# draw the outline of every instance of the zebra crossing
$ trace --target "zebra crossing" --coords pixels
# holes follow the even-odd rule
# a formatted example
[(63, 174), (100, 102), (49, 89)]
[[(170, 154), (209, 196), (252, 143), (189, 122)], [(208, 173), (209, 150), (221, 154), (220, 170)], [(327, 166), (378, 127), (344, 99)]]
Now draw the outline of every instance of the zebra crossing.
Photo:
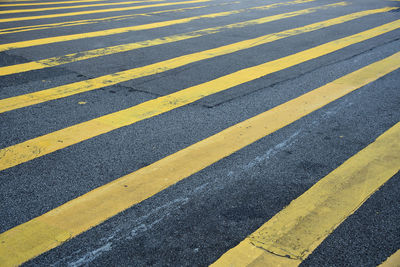
[[(209, 224), (226, 229), (205, 236), (217, 249), (204, 249), (203, 257), (194, 258), (201, 248), (196, 248), (184, 257), (173, 249), (176, 242), (185, 249), (189, 247), (179, 235), (190, 235), (190, 229), (174, 230), (177, 240), (157, 229), (164, 240), (173, 239), (166, 246), (168, 257), (146, 248), (158, 238), (150, 235), (154, 225), (169, 225), (156, 218), (143, 231), (151, 242), (139, 250), (132, 248), (130, 252), (139, 258), (122, 257), (126, 252), (109, 242), (135, 243), (137, 227), (118, 225), (119, 216), (136, 219), (126, 214), (149, 204), (158, 212), (164, 212), (156, 198), (184, 199), (183, 205), (190, 202), (183, 192), (170, 192), (182, 186), (193, 192), (209, 185), (211, 204), (221, 202), (221, 206), (196, 210), (195, 216), (224, 213), (232, 200), (252, 193), (245, 188), (237, 189), (246, 177), (259, 174), (255, 180), (261, 191), (249, 198), (259, 198), (264, 186), (281, 186), (281, 182), (265, 182), (264, 171), (273, 177), (303, 158), (286, 161), (283, 155), (273, 166), (264, 163), (275, 156), (256, 156), (256, 160), (243, 169), (262, 168), (252, 174), (241, 173), (234, 181), (236, 165), (254, 151), (272, 146), (279, 150), (287, 146), (287, 139), (274, 144), (273, 138), (284, 138), (284, 131), (294, 131), (289, 139), (296, 138), (308, 128), (313, 135), (319, 132), (316, 120), (325, 120), (321, 113), (332, 106), (352, 101), (345, 109), (360, 109), (353, 99), (361, 94), (370, 87), (379, 85), (384, 96), (386, 77), (399, 81), (400, 53), (396, 48), (400, 31), (399, 5), (392, 1), (370, 1), (364, 5), (351, 1), (298, 0), (290, 1), (219, 1), (215, 0), (165, 1), (6, 1), (0, 4), (0, 61), (0, 119), (1, 123), (0, 172), (3, 201), (0, 210), (4, 214), (0, 236), (0, 266), (15, 266), (23, 263), (45, 265), (133, 265), (298, 266), (313, 260), (314, 251), (335, 234), (335, 230), (389, 182), (399, 180), (400, 158), (399, 110), (381, 107), (381, 112), (387, 114), (372, 127), (347, 130), (351, 137), (365, 132), (367, 141), (336, 149), (344, 136), (340, 135), (334, 146), (328, 145), (332, 132), (327, 131), (323, 144), (341, 157), (325, 166), (311, 170), (312, 180), (293, 187), (293, 192), (272, 208), (265, 199), (259, 203), (269, 215), (250, 222), (243, 217), (244, 229), (232, 218), (227, 227), (221, 218)], [(398, 247), (394, 245), (373, 259), (376, 263), (396, 261)], [(202, 233), (210, 226), (176, 215), (189, 228), (195, 224)], [(383, 98), (388, 103), (398, 103), (399, 88), (388, 84), (393, 95)], [(93, 240), (93, 246), (78, 240), (99, 230), (104, 236)], [(224, 241), (227, 229), (243, 229), (233, 238)], [(326, 120), (347, 121), (331, 110)], [(222, 98), (217, 105), (207, 106), (200, 101)], [(247, 201), (247, 208), (236, 211), (235, 215), (241, 217), (254, 202)], [(225, 186), (211, 186), (216, 174), (222, 175), (218, 182)], [(130, 229), (129, 237), (123, 237), (119, 227)], [(223, 187), (229, 187), (230, 191), (241, 190), (236, 194), (226, 193)], [(292, 80), (297, 88), (284, 89)], [(299, 149), (298, 153), (309, 154), (308, 148)], [(256, 148), (260, 142), (270, 142), (264, 147)], [(297, 177), (297, 171), (287, 177)], [(104, 231), (100, 227), (115, 229)]]

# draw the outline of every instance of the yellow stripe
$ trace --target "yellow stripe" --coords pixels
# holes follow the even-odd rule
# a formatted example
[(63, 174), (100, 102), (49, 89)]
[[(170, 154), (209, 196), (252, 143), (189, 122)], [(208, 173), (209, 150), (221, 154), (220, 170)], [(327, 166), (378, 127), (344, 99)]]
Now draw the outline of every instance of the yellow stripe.
[[(327, 54), (361, 41), (366, 40), (400, 27), (400, 20), (334, 41), (295, 54), (229, 74), (208, 82), (187, 88), (172, 94), (148, 101), (124, 110), (113, 113), (32, 139), (0, 150), (0, 171), (42, 156), (83, 141), (108, 132), (163, 113), (196, 101), (204, 97), (256, 79)], [(64, 88), (64, 93), (68, 93), (68, 90), (75, 90), (76, 88), (73, 83), (68, 89)], [(7, 99), (0, 101), (0, 107), (8, 103)], [(101, 81), (97, 81), (101, 86), (108, 81), (107, 78)], [(136, 74), (130, 73), (126, 73), (127, 77), (131, 78)], [(43, 98), (50, 96), (43, 94)]]
[(213, 267), (224, 266), (235, 267), (242, 267), (246, 266), (251, 267), (297, 267), (301, 262), (300, 260), (292, 259), (272, 254), (261, 248), (259, 248), (253, 245), (249, 239), (245, 239), (234, 248), (225, 253), (223, 256), (214, 263), (209, 266)]
[[(9, 111), (69, 96), (80, 93), (97, 89), (116, 84), (126, 81), (159, 73), (183, 66), (188, 64), (250, 48), (299, 34), (316, 30), (341, 23), (358, 17), (361, 13), (357, 13), (301, 27), (248, 40), (204, 51), (186, 55), (156, 63), (142, 67), (136, 68), (83, 81), (56, 87), (28, 94), (13, 97), (0, 100), (0, 113)], [(381, 29), (385, 32), (398, 28), (400, 22), (397, 21), (377, 28), (376, 31), (372, 30), (363, 35), (356, 35), (357, 38), (361, 37), (364, 40), (380, 34)], [(11, 66), (1, 69), (3, 74), (17, 73), (20, 68)], [(47, 66), (33, 62), (25, 64), (35, 70)], [(88, 53), (76, 58), (81, 60), (96, 56)], [(162, 42), (164, 41), (157, 39), (152, 42), (145, 41), (144, 46), (158, 44), (157, 41)], [(66, 61), (71, 60), (71, 56), (66, 56), (61, 59)], [(57, 62), (52, 63), (51, 61), (45, 63), (51, 66), (56, 66)], [(265, 18), (265, 22), (274, 20), (274, 17)], [(369, 38), (369, 32), (376, 34)], [(352, 44), (356, 42), (351, 42), (351, 40), (347, 40), (343, 43), (349, 42)], [(138, 43), (136, 47), (140, 48), (142, 43)], [(176, 39), (167, 39), (165, 40), (176, 41)]]
[[(4, 4), (0, 3), (0, 7), (8, 7), (25, 6), (35, 6), (44, 5), (63, 4), (81, 3), (92, 2), (103, 2), (107, 0), (78, 0), (76, 1), (68, 1), (50, 2), (32, 3), (13, 4)], [(27, 0), (23, 0), (25, 1)], [(3, 1), (4, 3), (4, 0)]]
[[(0, 113), (48, 101), (65, 97), (84, 92), (101, 88), (137, 78), (152, 75), (183, 66), (195, 62), (235, 52), (271, 42), (291, 36), (341, 23), (343, 22), (342, 18), (338, 18), (302, 27), (268, 35), (216, 48), (182, 56), (145, 66), (107, 75), (92, 79), (73, 83), (28, 94), (13, 97), (0, 100)], [(266, 18), (265, 22), (277, 19), (276, 16)], [(7, 71), (13, 71), (9, 67)], [(380, 30), (386, 26), (381, 26)]]
[(399, 267), (400, 265), (400, 250), (399, 250), (392, 255), (384, 262), (378, 267)]
[(38, 0), (2, 0), (2, 2), (8, 2), (6, 3), (11, 2), (33, 2)]
[[(233, 2), (229, 2), (217, 4), (201, 6), (193, 7), (182, 8), (178, 9), (166, 10), (152, 12), (139, 14), (135, 14), (116, 16), (102, 18), (82, 20), (72, 21), (68, 21), (57, 23), (46, 24), (38, 25), (25, 26), (10, 28), (0, 29), (0, 34), (7, 34), (21, 32), (46, 29), (53, 28), (64, 27), (97, 23), (98, 21), (113, 20), (111, 19), (119, 20), (133, 18), (137, 16), (146, 16), (154, 14), (159, 14), (169, 12), (177, 12), (186, 10), (203, 8), (213, 6), (221, 6), (241, 3), (238, 0)], [(271, 4), (266, 6), (256, 7), (244, 9), (244, 10), (261, 9), (268, 9), (276, 7), (300, 3), (305, 3), (314, 1), (316, 0), (295, 0), (297, 1), (279, 3)]]
[[(132, 43), (97, 49), (70, 54), (31, 62), (2, 67), (0, 67), (0, 76), (14, 74), (34, 70), (57, 66), (65, 64), (112, 54), (129, 51), (136, 49), (175, 42), (221, 32), (221, 30), (245, 27), (253, 25), (261, 24), (272, 21), (270, 16), (258, 19), (221, 26), (170, 36), (155, 39)], [(380, 9), (363, 11), (347, 15), (327, 21), (313, 24), (313, 27), (308, 26), (295, 29), (290, 31), (286, 31), (286, 34), (297, 34), (307, 32), (325, 27), (328, 23), (330, 25), (342, 23), (365, 16), (388, 11), (394, 8), (382, 8)], [(306, 9), (305, 11), (295, 11), (297, 15), (304, 14), (301, 12), (308, 12), (316, 11), (317, 8)], [(286, 16), (294, 13), (287, 13), (278, 16)], [(321, 8), (332, 7), (332, 5), (319, 7)], [(334, 6), (338, 6), (338, 4), (334, 4)]]
[[(124, 210), (146, 199), (181, 180), (207, 167), (223, 158), (297, 120), (339, 98), (399, 68), (400, 64), (400, 52), (385, 59), (372, 64), (272, 109), (240, 123), (141, 169), (111, 182), (71, 201), (43, 215), (0, 234), (0, 260), (5, 266), (18, 265), (61, 244), (67, 240), (97, 225)], [(100, 120), (92, 120), (92, 126), (79, 134), (84, 134), (88, 131), (94, 131), (99, 127), (113, 126), (117, 117), (105, 119)], [(202, 86), (209, 88), (213, 86), (225, 86), (222, 80), (217, 79)], [(164, 98), (164, 103), (185, 101), (183, 94), (182, 98)], [(147, 110), (143, 107), (142, 112), (154, 112), (151, 109)], [(184, 90), (185, 94), (191, 93)]]
[(170, 12), (181, 12), (186, 10), (197, 9), (213, 6), (219, 6), (240, 3), (238, 2), (229, 2), (227, 3), (223, 3), (215, 5), (206, 5), (202, 6), (190, 7), (175, 9), (166, 10), (135, 14), (124, 15), (107, 17), (94, 19), (90, 19), (71, 21), (67, 21), (56, 23), (45, 24), (37, 25), (24, 26), (11, 28), (0, 29), (0, 35), (21, 32), (31, 31), (35, 30), (52, 29), (57, 28), (91, 24), (106, 21), (117, 20), (121, 20), (134, 18), (140, 16), (147, 16), (156, 14), (160, 14)]
[[(233, 14), (238, 14), (247, 10), (243, 9), (242, 10), (238, 10), (223, 12), (214, 13), (191, 17), (173, 20), (152, 23), (120, 28), (77, 34), (45, 38), (26, 41), (4, 44), (0, 45), (0, 51), (4, 51), (12, 49), (23, 48), (34, 46), (54, 43), (75, 40), (85, 38), (90, 38), (110, 35), (115, 34), (125, 33), (133, 31), (146, 30), (191, 22), (195, 20), (207, 18), (214, 18), (232, 15)], [(298, 10), (299, 14), (304, 14), (300, 12), (304, 12), (309, 13), (317, 9), (308, 9), (311, 11), (299, 11)], [(307, 2), (314, 1), (316, 0), (302, 0), (298, 2)], [(285, 13), (281, 15), (277, 15), (278, 18), (285, 17)], [(288, 14), (298, 14), (298, 13), (292, 12)], [(339, 4), (333, 4), (334, 7)], [(264, 6), (257, 8), (266, 8)], [(343, 2), (341, 5), (345, 5)]]
[[(236, 247), (226, 253), (211, 266), (269, 266), (271, 259), (285, 261), (275, 266), (297, 266), (313, 252), (329, 234), (333, 232), (345, 219), (356, 211), (369, 197), (400, 170), (400, 123), (397, 124), (380, 136), (371, 144), (359, 152), (314, 185), (242, 242)], [(400, 63), (400, 58), (397, 56), (397, 67)], [(350, 86), (358, 81), (351, 80)]]
[[(11, 167), (88, 139), (124, 126), (129, 125), (141, 120), (149, 118), (195, 101), (204, 97), (261, 77), (330, 53), (355, 43), (375, 37), (400, 27), (400, 20), (337, 40), (282, 58), (235, 72), (219, 78), (172, 94), (148, 101), (133, 107), (73, 126), (5, 148), (0, 150), (0, 170)], [(27, 105), (26, 101), (33, 101), (35, 97), (41, 101), (55, 97), (54, 94), (76, 94), (78, 82), (51, 91), (47, 90), (28, 95), (0, 100), (0, 109), (7, 105), (10, 110), (10, 104)], [(86, 91), (110, 85), (113, 75), (108, 75), (103, 77), (81, 82), (84, 86), (78, 89)], [(138, 73), (127, 71), (120, 77), (127, 80), (137, 77)], [(152, 71), (151, 67), (157, 63), (139, 69), (141, 76)], [(186, 63), (184, 55), (180, 60), (174, 60), (170, 63)], [(168, 68), (168, 65), (161, 64), (160, 68)], [(23, 101), (12, 101), (23, 97)]]
[[(44, 8), (24, 9), (8, 10), (0, 11), (0, 14), (24, 13), (31, 12), (37, 12), (55, 10), (74, 9), (79, 8), (94, 7), (105, 6), (124, 5), (140, 3), (147, 3), (150, 1), (145, 1), (141, 0), (143, 1), (139, 1), (119, 2), (107, 3), (99, 4), (79, 5), (75, 6), (71, 6), (53, 7)], [(164, 1), (166, 0), (151, 0), (151, 2), (159, 2)]]
[(124, 11), (140, 9), (148, 8), (153, 7), (159, 7), (175, 5), (190, 4), (195, 3), (208, 2), (212, 0), (192, 0), (194, 1), (190, 1), (174, 2), (157, 4), (128, 7), (115, 8), (107, 9), (94, 10), (84, 11), (71, 12), (67, 13), (53, 14), (46, 15), (30, 16), (24, 17), (8, 18), (0, 19), (0, 23), (7, 22), (23, 21), (28, 20), (33, 20), (51, 18), (62, 17), (82, 15), (111, 12)]

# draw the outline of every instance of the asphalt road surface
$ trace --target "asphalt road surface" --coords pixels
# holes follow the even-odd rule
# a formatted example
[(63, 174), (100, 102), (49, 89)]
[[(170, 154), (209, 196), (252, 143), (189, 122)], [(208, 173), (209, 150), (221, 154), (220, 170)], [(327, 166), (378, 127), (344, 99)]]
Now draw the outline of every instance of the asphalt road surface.
[(368, 0), (163, 0), (146, 1), (112, 0), (0, 0), (0, 266), (209, 266), (378, 266), (400, 266), (400, 1)]

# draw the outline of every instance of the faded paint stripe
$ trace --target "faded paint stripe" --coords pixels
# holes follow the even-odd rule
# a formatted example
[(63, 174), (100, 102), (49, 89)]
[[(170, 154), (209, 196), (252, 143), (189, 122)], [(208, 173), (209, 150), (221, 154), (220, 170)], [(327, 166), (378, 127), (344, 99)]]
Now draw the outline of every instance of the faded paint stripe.
[(38, 30), (49, 29), (53, 29), (57, 28), (74, 26), (92, 24), (107, 21), (115, 21), (134, 18), (142, 16), (146, 16), (171, 12), (181, 12), (186, 10), (197, 9), (208, 7), (232, 4), (235, 4), (239, 2), (230, 2), (214, 5), (206, 5), (200, 6), (166, 10), (135, 14), (124, 15), (107, 17), (94, 19), (88, 19), (72, 21), (67, 21), (56, 23), (33, 25), (23, 26), (10, 28), (0, 29), (0, 35), (4, 34), (8, 34), (22, 32)]
[[(340, 39), (285, 57), (252, 67), (240, 70), (205, 83), (190, 87), (172, 94), (160, 97), (123, 110), (53, 132), (0, 150), (0, 171), (42, 156), (83, 141), (108, 132), (163, 113), (196, 101), (204, 97), (256, 79), (330, 53), (351, 45), (380, 35), (400, 27), (400, 20), (362, 32)], [(105, 82), (109, 82), (110, 77), (103, 80), (99, 80), (97, 85), (103, 87)], [(76, 84), (72, 84), (66, 90), (64, 86), (65, 93), (76, 89)], [(131, 79), (137, 73), (127, 72), (124, 77)], [(0, 108), (9, 102), (9, 99), (0, 100)], [(42, 94), (41, 98), (51, 96), (51, 94)], [(164, 68), (168, 67), (164, 64)]]
[[(0, 234), (0, 260), (6, 266), (18, 265), (51, 249), (103, 222), (109, 218), (148, 198), (174, 184), (226, 157), (248, 145), (288, 125), (297, 120), (363, 86), (368, 84), (400, 67), (400, 52), (340, 78), (334, 81), (263, 113), (226, 129), (216, 134), (139, 170), (127, 175), (87, 193), (27, 222)], [(93, 126), (93, 131), (96, 127), (115, 123), (112, 119)], [(394, 147), (400, 148), (400, 143), (395, 142)], [(177, 100), (175, 99), (165, 99), (165, 102)], [(216, 83), (206, 83), (210, 87)], [(399, 166), (400, 160), (396, 160)], [(351, 174), (355, 170), (349, 170)]]
[[(227, 16), (240, 13), (246, 11), (246, 9), (241, 9), (243, 10), (238, 10), (223, 12), (214, 13), (173, 20), (158, 22), (132, 26), (98, 31), (76, 34), (60, 36), (37, 39), (25, 41), (11, 43), (5, 44), (0, 45), (0, 51), (5, 51), (13, 49), (30, 47), (35, 46), (55, 43), (81, 39), (86, 38), (91, 38), (131, 32), (133, 31), (146, 30), (170, 26), (179, 24), (188, 23), (199, 19), (210, 18), (214, 18)], [(300, 0), (303, 1), (316, 1), (314, 0)]]
[[(272, 34), (231, 44), (216, 48), (178, 57), (141, 67), (136, 68), (83, 81), (77, 82), (48, 89), (28, 94), (13, 97), (0, 100), (0, 113), (56, 99), (69, 96), (80, 93), (97, 89), (116, 84), (126, 81), (159, 73), (183, 66), (191, 63), (219, 56), (254, 47), (281, 39), (299, 34), (304, 30), (319, 29), (321, 26), (326, 27), (332, 25), (327, 23), (340, 23), (340, 20), (333, 20), (322, 22), (299, 28)], [(283, 14), (277, 16), (267, 17), (265, 22), (283, 18), (282, 15), (288, 16), (290, 14)]]
[[(204, 29), (182, 34), (179, 34), (155, 39), (108, 47), (75, 53), (31, 62), (25, 63), (2, 67), (0, 67), (0, 76), (14, 74), (34, 70), (58, 66), (66, 64), (112, 54), (135, 50), (136, 49), (175, 42), (217, 33), (223, 30), (246, 27), (270, 22), (271, 17), (263, 17), (263, 18), (236, 23), (227, 25)], [(326, 21), (317, 23), (292, 30), (286, 31), (288, 35), (293, 34), (298, 34), (316, 30), (327, 26), (342, 23), (369, 15), (393, 10), (395, 8), (383, 8), (379, 9), (363, 11), (347, 15)], [(306, 9), (308, 13), (311, 9)], [(313, 8), (314, 12), (317, 9)], [(326, 5), (321, 8), (327, 7)]]
[(3, 0), (1, 1), (7, 3), (12, 2), (35, 2), (38, 0)]
[[(75, 0), (73, 1), (65, 1), (49, 2), (31, 3), (18, 3), (8, 4), (0, 3), (0, 7), (8, 7), (27, 6), (32, 6), (49, 5), (68, 4), (82, 3), (97, 2), (105, 2), (108, 0)], [(10, 0), (9, 2), (11, 2)], [(3, 1), (4, 3), (4, 0)]]
[(35, 2), (39, 0), (2, 0), (2, 2), (8, 3), (21, 2)]
[(381, 264), (380, 263), (379, 267), (399, 267), (400, 265), (400, 250), (399, 250), (392, 255), (385, 261)]
[[(352, 214), (377, 190), (400, 170), (400, 123), (397, 124), (381, 135), (372, 143), (349, 159), (336, 169), (319, 181), (303, 194), (295, 200), (237, 246), (227, 252), (211, 266), (297, 266), (311, 254), (346, 218)], [(348, 81), (350, 86), (374, 74), (375, 70), (371, 68), (364, 76)], [(398, 68), (400, 62), (400, 57), (396, 56), (397, 63), (393, 62)], [(337, 90), (336, 85), (331, 90)]]
[(98, 4), (80, 5), (72, 6), (52, 7), (40, 8), (26, 9), (6, 10), (0, 11), (0, 14), (8, 14), (19, 13), (38, 12), (54, 10), (75, 9), (80, 8), (93, 7), (110, 6), (121, 5), (125, 5), (141, 3), (156, 2), (161, 2), (166, 0), (152, 0), (150, 1), (134, 1), (122, 2), (104, 3)]
[(8, 18), (0, 19), (0, 23), (9, 22), (44, 19), (50, 18), (63, 17), (92, 14), (113, 12), (133, 10), (148, 8), (155, 7), (159, 7), (176, 5), (180, 5), (197, 3), (208, 2), (212, 0), (194, 0), (190, 1), (174, 2), (157, 4), (145, 5), (129, 7), (114, 8), (108, 9), (104, 9), (84, 11), (71, 12), (67, 13), (52, 14), (46, 15), (28, 16), (22, 17)]

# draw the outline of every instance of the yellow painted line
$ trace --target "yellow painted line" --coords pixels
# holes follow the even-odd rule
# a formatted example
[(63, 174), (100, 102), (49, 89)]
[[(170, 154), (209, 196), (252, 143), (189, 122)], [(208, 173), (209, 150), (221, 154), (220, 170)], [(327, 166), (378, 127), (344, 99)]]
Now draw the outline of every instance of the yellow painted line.
[[(25, 31), (52, 28), (70, 26), (86, 24), (92, 23), (94, 22), (107, 20), (112, 19), (122, 19), (126, 17), (128, 18), (138, 16), (146, 16), (152, 14), (157, 14), (169, 12), (184, 11), (182, 10), (191, 9), (202, 8), (210, 6), (220, 6), (239, 3), (239, 1), (235, 2), (230, 2), (213, 5), (202, 6), (198, 7), (192, 7), (177, 9), (169, 10), (165, 10), (147, 13), (141, 14), (135, 14), (118, 16), (103, 18), (83, 20), (63, 22), (59, 23), (48, 24), (27, 26), (18, 27), (12, 28), (0, 29), (0, 34), (5, 34)], [(232, 13), (223, 12), (226, 15), (238, 14), (245, 11), (257, 9), (268, 9), (286, 5), (297, 4), (305, 3), (314, 1), (316, 0), (295, 0), (297, 1), (278, 3), (272, 4), (264, 6), (255, 7), (231, 11)]]
[[(67, 41), (104, 36), (115, 34), (125, 33), (133, 31), (146, 30), (164, 27), (191, 22), (195, 20), (207, 18), (214, 18), (232, 15), (241, 13), (247, 10), (242, 8), (241, 10), (237, 10), (222, 12), (208, 14), (173, 20), (152, 23), (132, 26), (92, 32), (61, 36), (38, 39), (18, 42), (5, 44), (0, 44), (0, 51), (5, 51), (13, 49), (30, 47), (33, 46), (48, 44)], [(319, 8), (315, 9), (308, 9), (312, 11), (298, 11), (299, 13), (292, 12), (288, 14), (291, 16), (305, 12), (309, 13), (313, 12)], [(302, 0), (296, 1), (301, 3), (308, 2), (316, 0)], [(275, 16), (278, 18), (286, 16), (287, 13)], [(341, 5), (345, 5), (345, 2), (341, 2), (340, 4), (332, 4), (332, 6)], [(266, 8), (264, 6), (258, 8)]]
[(400, 265), (400, 250), (399, 250), (392, 255), (384, 262), (378, 267), (399, 267)]
[[(190, 146), (139, 170), (118, 179), (87, 193), (27, 222), (0, 234), (0, 261), (6, 266), (18, 265), (55, 247), (134, 205), (222, 159), (250, 144), (276, 131), (359, 88), (370, 83), (400, 67), (400, 52), (340, 78), (323, 86), (240, 123)], [(130, 124), (128, 117), (139, 116), (134, 113), (123, 115), (119, 117), (104, 117), (90, 121), (91, 126), (78, 134), (84, 135), (89, 131), (95, 131), (100, 127), (106, 127), (113, 128), (119, 119), (123, 119), (126, 125)], [(174, 103), (186, 102), (191, 98), (189, 90), (179, 91), (180, 97), (165, 97), (153, 100), (151, 104), (140, 108), (143, 113), (154, 112), (150, 105), (159, 105), (163, 103), (166, 107)], [(194, 87), (199, 91), (205, 91), (216, 86), (221, 87), (234, 86), (235, 81), (226, 86), (223, 79), (216, 80)], [(245, 79), (246, 75), (252, 72), (244, 70), (240, 72), (240, 79)], [(262, 74), (264, 66), (259, 69), (252, 69)], [(386, 165), (382, 173), (388, 172)], [(63, 135), (59, 141), (65, 140)], [(398, 149), (400, 143), (396, 142)], [(396, 160), (399, 166), (400, 160)]]
[[(88, 80), (77, 82), (27, 94), (4, 99), (0, 99), (0, 113), (1, 113), (61, 98), (88, 91), (97, 89), (116, 84), (126, 81), (163, 72), (192, 63), (246, 49), (303, 33), (342, 23), (349, 20), (353, 14), (313, 24), (302, 27), (271, 34), (227, 45), (220, 47), (182, 56), (140, 67), (124, 71), (102, 76)], [(276, 16), (266, 18), (265, 22), (277, 19)], [(18, 69), (13, 69), (11, 65), (7, 70), (9, 74), (12, 71), (18, 71)], [(3, 68), (1, 73), (7, 73)], [(69, 59), (65, 58), (66, 62)]]
[(204, 8), (206, 7), (219, 6), (231, 4), (236, 4), (240, 2), (227, 2), (229, 3), (224, 3), (213, 5), (207, 5), (181, 8), (177, 9), (173, 9), (144, 13), (132, 14), (116, 16), (107, 17), (94, 19), (88, 19), (72, 21), (67, 21), (56, 23), (23, 26), (10, 28), (0, 29), (0, 35), (14, 33), (30, 31), (36, 30), (51, 29), (74, 26), (91, 24), (105, 21), (130, 19), (141, 16), (150, 16), (155, 14), (159, 14), (171, 12), (180, 12), (188, 10)]
[(9, 18), (0, 19), (0, 23), (9, 22), (21, 21), (32, 20), (44, 19), (49, 18), (64, 17), (82, 15), (101, 13), (115, 12), (120, 11), (124, 11), (141, 9), (155, 7), (159, 7), (177, 5), (189, 4), (207, 2), (212, 0), (192, 0), (194, 1), (189, 1), (175, 2), (156, 4), (136, 6), (130, 7), (126, 7), (106, 9), (93, 10), (64, 13), (44, 15), (30, 16), (21, 17)]
[[(341, 17), (289, 30), (239, 42), (208, 50), (182, 56), (140, 67), (95, 78), (88, 80), (77, 82), (23, 95), (13, 97), (0, 100), (0, 113), (9, 111), (53, 100), (109, 86), (130, 80), (147, 76), (163, 72), (192, 63), (211, 58), (236, 52), (242, 50), (247, 49), (292, 36), (334, 25), (339, 24), (351, 18), (352, 14), (348, 17)], [(322, 49), (329, 49), (320, 51), (315, 48), (311, 51), (317, 50), (316, 57), (322, 55), (333, 47), (339, 49), (348, 45), (371, 38), (400, 27), (400, 20), (399, 20), (359, 34), (344, 39), (336, 45), (324, 45)], [(308, 55), (302, 61), (297, 58), (299, 57), (293, 56), (296, 60), (295, 62), (304, 62), (312, 57), (307, 52), (303, 52)], [(8, 71), (14, 71), (9, 68)]]
[[(175, 35), (138, 42), (102, 48), (59, 56), (41, 60), (2, 67), (0, 67), (0, 76), (14, 74), (34, 70), (58, 66), (65, 64), (112, 54), (129, 51), (136, 49), (175, 42), (217, 33), (227, 29), (239, 28), (266, 23), (271, 21), (271, 17), (263, 17), (263, 18), (236, 23), (227, 25), (204, 29), (182, 34)], [(382, 8), (380, 9), (363, 11), (354, 13), (327, 21), (316, 23), (311, 27), (310, 26), (302, 27), (284, 32), (287, 34), (297, 34), (312, 31), (328, 25), (338, 24), (365, 16), (388, 11), (394, 8)], [(296, 14), (304, 14), (301, 12), (307, 12), (316, 11), (318, 7), (305, 10), (307, 11), (296, 11)], [(319, 7), (321, 8), (332, 7), (332, 5)], [(278, 16), (294, 14), (293, 13), (278, 15)]]
[[(238, 245), (226, 253), (211, 266), (215, 267), (220, 266), (297, 266), (313, 252), (321, 243), (329, 235), (349, 216), (355, 212), (369, 197), (400, 170), (400, 123), (397, 124), (381, 135), (372, 143), (349, 159), (314, 185), (291, 203)], [(348, 86), (352, 86), (356, 81), (352, 80)], [(395, 65), (399, 65), (400, 61)], [(369, 77), (365, 76), (361, 79)]]
[[(67, 1), (49, 2), (31, 3), (26, 3), (8, 4), (0, 3), (0, 7), (8, 7), (25, 6), (34, 6), (45, 5), (64, 4), (80, 3), (93, 2), (103, 2), (107, 0), (77, 0), (75, 1)], [(25, 2), (26, 0), (22, 1), (20, 2)], [(1, 1), (4, 2), (6, 1)], [(11, 2), (10, 0), (9, 2)]]
[(11, 2), (33, 2), (38, 0), (2, 0), (2, 2), (8, 2), (6, 3)]
[[(204, 97), (262, 77), (275, 72), (280, 71), (315, 58), (334, 52), (351, 45), (380, 35), (400, 27), (400, 20), (340, 39), (291, 55), (232, 73), (199, 85), (193, 86), (180, 91), (145, 102), (138, 105), (69, 127), (35, 138), (26, 141), (0, 150), (0, 170), (6, 169), (89, 139), (111, 131), (163, 113), (196, 101)], [(94, 79), (82, 82), (90, 86), (88, 90), (94, 87), (100, 88), (109, 85), (114, 75), (105, 76), (99, 80)], [(72, 93), (76, 93), (78, 83), (74, 83), (62, 88), (64, 94)], [(50, 93), (47, 91), (38, 92), (35, 96), (41, 99), (48, 98), (59, 92), (57, 90)], [(134, 78), (138, 73), (129, 72), (124, 72), (123, 76), (126, 80)], [(0, 100), (0, 108), (8, 104), (11, 98)], [(146, 69), (140, 69), (140, 75), (146, 74)], [(160, 66), (168, 68), (166, 64)], [(26, 97), (26, 101), (31, 100)], [(185, 63), (183, 56), (182, 62)]]
[[(242, 267), (246, 266), (251, 267), (297, 267), (301, 262), (300, 260), (292, 259), (272, 254), (261, 248), (255, 247), (249, 239), (245, 239), (234, 248), (225, 253), (225, 254), (214, 263), (209, 266), (213, 267), (222, 266), (236, 267), (240, 266)], [(233, 253), (237, 253), (234, 256)]]
[[(94, 7), (108, 6), (123, 5), (133, 4), (142, 3), (147, 3), (150, 1), (146, 1), (140, 0), (142, 1), (117, 2), (108, 3), (96, 4), (83, 5), (71, 6), (53, 7), (26, 9), (6, 10), (0, 11), (0, 14), (9, 14), (18, 13), (37, 12), (54, 10), (75, 9), (79, 8)], [(159, 2), (164, 1), (166, 0), (151, 0), (151, 2)]]

